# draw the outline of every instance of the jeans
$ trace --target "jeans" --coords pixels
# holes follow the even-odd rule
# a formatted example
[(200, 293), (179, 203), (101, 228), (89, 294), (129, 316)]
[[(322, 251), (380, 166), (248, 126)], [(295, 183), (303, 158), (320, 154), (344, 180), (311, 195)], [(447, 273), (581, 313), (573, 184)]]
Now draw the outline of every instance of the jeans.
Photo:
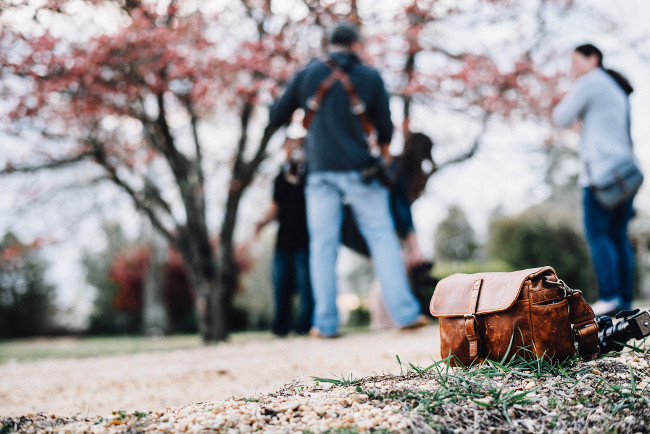
[(633, 214), (633, 198), (613, 209), (608, 210), (598, 203), (590, 189), (586, 187), (583, 191), (584, 222), (585, 230), (598, 283), (600, 299), (604, 301), (618, 301), (624, 309), (629, 308), (632, 303), (634, 270), (634, 253), (627, 234), (629, 222)]
[[(298, 334), (306, 334), (310, 330), (313, 312), (313, 299), (309, 275), (308, 254), (307, 250), (300, 250), (291, 252), (280, 249), (276, 249), (274, 256), (272, 273), (274, 287), (275, 309), (272, 327), (274, 334), (282, 336), (287, 335), (293, 327)], [(299, 309), (297, 318), (294, 327), (293, 316), (293, 295), (297, 291), (299, 298)]]
[(310, 267), (315, 303), (314, 324), (324, 336), (338, 333), (339, 319), (336, 302), (337, 292), (337, 277), (335, 272), (338, 250), (341, 239), (341, 227), (343, 216), (343, 200), (347, 201), (351, 206), (360, 230), (368, 245), (376, 275), (382, 289), (382, 295), (390, 316), (399, 328), (414, 323), (420, 313), (420, 305), (409, 289), (408, 279), (393, 221), (389, 209), (389, 191), (376, 180), (364, 184), (359, 172), (314, 172), (307, 176), (306, 196), (307, 216), (310, 239)]

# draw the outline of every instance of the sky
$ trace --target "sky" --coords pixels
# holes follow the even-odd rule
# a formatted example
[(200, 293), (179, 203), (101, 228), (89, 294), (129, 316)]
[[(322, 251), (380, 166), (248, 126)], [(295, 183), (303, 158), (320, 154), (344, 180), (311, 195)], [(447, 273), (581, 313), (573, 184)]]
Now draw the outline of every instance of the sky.
[[(414, 221), (423, 250), (429, 256), (435, 256), (433, 241), (436, 228), (451, 205), (461, 205), (481, 240), (486, 241), (488, 217), (499, 206), (506, 214), (515, 214), (545, 199), (550, 192), (541, 182), (544, 168), (539, 162), (538, 149), (547, 131), (538, 131), (524, 124), (502, 126), (490, 134), (476, 155), (469, 161), (441, 170), (430, 180), (425, 193), (413, 206)], [(35, 182), (19, 177), (1, 180), (2, 192), (0, 196), (0, 230), (13, 229), (27, 241), (32, 234), (45, 231), (58, 242), (46, 249), (45, 255), (52, 265), (47, 277), (59, 287), (59, 304), (65, 308), (74, 308), (72, 317), (79, 319), (89, 312), (94, 292), (84, 281), (83, 270), (79, 263), (82, 250), (99, 251), (104, 245), (101, 233), (101, 222), (91, 216), (94, 209), (92, 194), (100, 194), (110, 206), (102, 211), (121, 223), (129, 235), (134, 236), (148, 226), (112, 187), (106, 187), (98, 193), (71, 191), (47, 204), (57, 208), (57, 215), (44, 213), (23, 220), (21, 211), (14, 208), (18, 195), (33, 188)], [(646, 173), (650, 172), (650, 93), (650, 40), (638, 46), (629, 46), (621, 43), (620, 35), (592, 25), (587, 16), (551, 24), (558, 38), (550, 42), (566, 50), (566, 59), (556, 59), (568, 69), (570, 52), (575, 46), (588, 41), (600, 47), (605, 54), (606, 65), (624, 72), (635, 86), (635, 92), (632, 96), (632, 133), (639, 159)], [(616, 3), (616, 8), (610, 8), (613, 2), (605, 0), (590, 0), (589, 4), (605, 11), (617, 21), (624, 23), (625, 41), (635, 41), (646, 32), (650, 6), (648, 0), (628, 0)], [(465, 125), (448, 121), (427, 110), (414, 112), (413, 127), (429, 134), (443, 151), (450, 137), (463, 133)], [(242, 217), (237, 234), (240, 239), (247, 238), (255, 215), (268, 204), (271, 189), (269, 185), (249, 191), (240, 211)], [(636, 202), (639, 213), (650, 217), (650, 181), (642, 187)], [(0, 153), (15, 152), (20, 145), (6, 136), (0, 139)], [(233, 135), (225, 123), (210, 126), (220, 135)], [(268, 173), (273, 172), (272, 166), (279, 163), (276, 158), (266, 163)], [(225, 185), (225, 175), (213, 182)], [(65, 183), (67, 175), (59, 175), (57, 181)], [(393, 114), (401, 112), (396, 104), (393, 108)], [(73, 206), (71, 202), (80, 202), (84, 206)], [(399, 139), (393, 149), (399, 152)], [(395, 123), (401, 122), (395, 114)]]

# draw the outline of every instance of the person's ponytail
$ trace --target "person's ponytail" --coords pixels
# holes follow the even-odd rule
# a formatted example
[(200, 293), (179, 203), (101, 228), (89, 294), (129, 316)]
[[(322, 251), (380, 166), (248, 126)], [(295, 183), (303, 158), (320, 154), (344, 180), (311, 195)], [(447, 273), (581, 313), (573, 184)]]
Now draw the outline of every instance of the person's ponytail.
[(603, 68), (612, 78), (628, 96), (634, 91), (634, 90), (628, 79), (620, 73), (616, 71), (611, 69), (607, 69)]

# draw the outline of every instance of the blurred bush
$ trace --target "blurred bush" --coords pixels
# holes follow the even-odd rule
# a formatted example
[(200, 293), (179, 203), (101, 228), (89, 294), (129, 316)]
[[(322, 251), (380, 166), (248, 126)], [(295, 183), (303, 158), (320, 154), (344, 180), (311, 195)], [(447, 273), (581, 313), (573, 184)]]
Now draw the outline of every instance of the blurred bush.
[[(146, 240), (128, 241), (118, 226), (111, 225), (106, 227), (107, 246), (98, 253), (84, 253), (83, 262), (86, 269), (86, 280), (98, 290), (90, 318), (89, 334), (134, 334), (143, 332), (144, 286), (149, 274), (152, 257), (152, 246)], [(160, 289), (168, 322), (164, 328), (166, 333), (192, 333), (198, 330), (194, 294), (181, 257), (175, 250), (170, 249), (165, 255), (161, 270)]]
[(489, 232), (488, 255), (491, 259), (503, 261), (516, 269), (523, 269), (549, 265), (555, 269), (559, 277), (565, 281), (572, 288), (582, 290), (589, 302), (597, 299), (598, 290), (587, 247), (577, 220), (550, 207), (531, 208), (518, 216), (510, 217), (496, 217), (491, 222)]
[(350, 311), (345, 326), (350, 327), (367, 327), (370, 323), (370, 316), (371, 314), (368, 308), (362, 305)]
[(479, 244), (476, 238), (475, 232), (468, 220), (464, 211), (458, 205), (454, 205), (449, 208), (448, 213), (445, 219), (441, 221), (437, 228), (435, 238), (435, 246), (436, 256), (439, 260), (446, 261), (468, 261), (475, 258), (479, 248)]
[(53, 302), (54, 287), (46, 282), (44, 276), (46, 265), (40, 256), (36, 245), (25, 245), (13, 234), (7, 233), (0, 243), (0, 337), (4, 338), (23, 337), (46, 334), (51, 327), (51, 322), (55, 309)]
[(514, 267), (506, 262), (501, 260), (490, 260), (488, 261), (471, 261), (459, 262), (455, 261), (451, 262), (447, 261), (436, 262), (432, 273), (435, 278), (441, 279), (455, 273), (462, 273), (471, 274), (483, 272), (500, 272), (515, 271)]
[[(232, 321), (234, 330), (270, 330), (274, 308), (273, 289), (271, 275), (272, 261), (274, 252), (275, 238), (265, 232), (259, 242), (254, 245), (251, 267), (241, 276), (241, 284), (235, 296), (234, 303), (236, 321)], [(298, 311), (296, 307), (294, 313)]]
[(163, 270), (163, 298), (169, 323), (168, 330), (171, 333), (192, 333), (198, 331), (198, 318), (196, 310), (196, 297), (183, 261), (179, 252), (174, 249), (169, 249), (168, 255)]
[(100, 251), (96, 252), (83, 251), (82, 262), (86, 271), (86, 281), (96, 289), (96, 295), (94, 300), (93, 309), (90, 315), (88, 332), (92, 334), (114, 334), (130, 332), (139, 330), (141, 312), (131, 313), (120, 313), (115, 309), (114, 302), (118, 292), (118, 284), (109, 278), (111, 267), (114, 259), (119, 252), (132, 244), (124, 235), (119, 225), (105, 225), (106, 246)]

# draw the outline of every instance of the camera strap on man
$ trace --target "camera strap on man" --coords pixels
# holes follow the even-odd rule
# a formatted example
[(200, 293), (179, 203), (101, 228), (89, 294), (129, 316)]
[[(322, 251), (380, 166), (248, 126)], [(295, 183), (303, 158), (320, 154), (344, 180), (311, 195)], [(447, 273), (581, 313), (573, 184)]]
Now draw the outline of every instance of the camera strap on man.
[[(328, 92), (337, 81), (341, 83), (348, 95), (350, 102), (350, 109), (358, 118), (363, 129), (366, 140), (371, 151), (377, 147), (376, 142), (376, 137), (373, 126), (366, 114), (366, 105), (359, 96), (357, 91), (348, 75), (331, 59), (323, 61), (331, 68), (331, 72), (323, 81), (319, 86), (313, 96), (308, 99), (306, 108), (302, 123), (304, 129), (309, 130), (315, 116)], [(300, 179), (304, 174), (305, 168), (304, 153), (302, 149), (303, 144), (302, 139), (295, 139), (287, 137), (285, 142), (285, 146), (290, 146), (294, 151), (292, 156), (290, 157), (286, 175), (287, 180), (292, 183), (298, 183)]]
[(332, 59), (328, 59), (324, 61), (331, 69), (330, 75), (326, 77), (317, 90), (314, 95), (307, 100), (307, 106), (302, 124), (306, 131), (308, 130), (315, 116), (316, 112), (320, 109), (323, 99), (335, 83), (339, 81), (343, 86), (348, 95), (350, 102), (350, 109), (359, 119), (370, 148), (375, 144), (371, 141), (374, 136), (374, 128), (366, 114), (366, 105), (360, 97), (348, 74), (343, 71)]

